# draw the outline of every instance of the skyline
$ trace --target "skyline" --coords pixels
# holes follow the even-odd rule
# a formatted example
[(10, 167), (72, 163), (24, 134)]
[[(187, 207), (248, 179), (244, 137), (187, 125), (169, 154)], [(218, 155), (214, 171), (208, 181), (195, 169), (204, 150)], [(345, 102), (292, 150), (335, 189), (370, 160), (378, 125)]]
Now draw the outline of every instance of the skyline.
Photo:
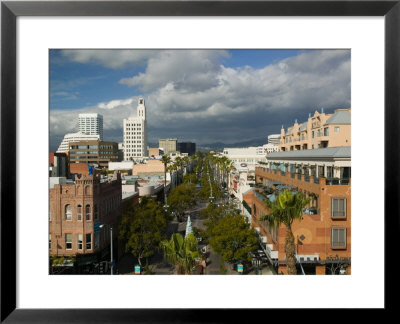
[(104, 116), (104, 140), (122, 142), (123, 130), (123, 119), (135, 114), (139, 96), (145, 98), (148, 116), (148, 134), (150, 143), (157, 143), (159, 138), (176, 137), (181, 141), (192, 141), (199, 145), (216, 142), (232, 143), (260, 138), (279, 133), (282, 125), (286, 128), (294, 123), (295, 118), (299, 123), (305, 121), (310, 113), (322, 109), (331, 114), (335, 108), (350, 108), (350, 68), (350, 50), (50, 50), (50, 151), (55, 151), (66, 133), (76, 132), (79, 113), (98, 113)]

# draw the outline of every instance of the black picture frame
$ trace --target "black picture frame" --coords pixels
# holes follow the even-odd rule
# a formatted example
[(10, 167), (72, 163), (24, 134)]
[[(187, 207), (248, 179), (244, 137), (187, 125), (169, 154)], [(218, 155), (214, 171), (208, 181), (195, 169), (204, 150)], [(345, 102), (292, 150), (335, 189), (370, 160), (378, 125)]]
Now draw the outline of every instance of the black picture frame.
[[(390, 244), (391, 240), (399, 236), (399, 155), (400, 149), (398, 140), (400, 97), (400, 1), (320, 1), (274, 1), (125, 1), (121, 2), (105, 1), (69, 1), (2, 1), (1, 6), (1, 243), (1, 322), (10, 323), (86, 323), (90, 322), (115, 323), (173, 322), (178, 323), (207, 322), (224, 322), (229, 317), (234, 318), (234, 322), (249, 315), (242, 310), (221, 309), (212, 311), (180, 309), (178, 300), (176, 309), (92, 309), (16, 309), (16, 194), (17, 190), (16, 181), (16, 58), (16, 17), (21, 16), (384, 16), (385, 20), (385, 168), (384, 176), (385, 189), (385, 309), (392, 309), (395, 299), (389, 299), (398, 282), (392, 257), (397, 255), (397, 243)], [(263, 310), (252, 310), (252, 319), (265, 314), (256, 314)], [(377, 267), (382, 265), (374, 265), (372, 259), (367, 262)], [(381, 190), (384, 188), (371, 188), (371, 190)], [(373, 241), (365, 243), (367, 247)], [(376, 176), (383, 174), (379, 172)]]

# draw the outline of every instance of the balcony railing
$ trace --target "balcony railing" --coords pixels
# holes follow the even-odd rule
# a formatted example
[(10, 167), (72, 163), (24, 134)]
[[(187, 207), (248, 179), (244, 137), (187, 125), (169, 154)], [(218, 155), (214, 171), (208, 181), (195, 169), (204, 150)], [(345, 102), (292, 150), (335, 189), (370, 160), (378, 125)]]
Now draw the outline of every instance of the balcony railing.
[[(304, 174), (296, 172), (294, 173), (290, 171), (285, 171), (277, 169), (258, 168), (265, 172), (270, 174), (289, 178), (289, 173), (291, 179), (296, 179), (301, 181), (310, 182), (317, 185), (324, 184), (326, 179), (326, 185), (349, 185), (351, 181), (351, 178), (339, 178), (327, 177), (329, 178), (315, 176), (315, 175), (310, 176), (309, 174)], [(258, 174), (257, 181), (264, 181)], [(309, 178), (312, 177), (312, 179)], [(279, 179), (274, 180), (280, 180)]]
[(320, 210), (314, 207), (309, 207), (311, 208), (303, 208), (303, 213), (307, 215), (318, 215), (320, 214)]

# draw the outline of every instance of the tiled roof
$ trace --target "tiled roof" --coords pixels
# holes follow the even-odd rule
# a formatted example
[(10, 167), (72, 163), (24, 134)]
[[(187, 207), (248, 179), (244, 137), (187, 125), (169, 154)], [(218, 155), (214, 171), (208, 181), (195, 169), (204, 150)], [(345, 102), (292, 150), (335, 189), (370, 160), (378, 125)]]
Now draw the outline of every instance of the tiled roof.
[(313, 159), (320, 158), (351, 158), (351, 146), (346, 147), (334, 147), (315, 149), (303, 150), (291, 151), (277, 152), (273, 152), (268, 155), (268, 160), (298, 159), (315, 158)]
[(351, 124), (351, 113), (347, 110), (338, 110), (327, 120), (325, 124), (327, 125), (334, 124)]
[(301, 124), (299, 128), (299, 131), (302, 131), (307, 129), (307, 122), (305, 122)]

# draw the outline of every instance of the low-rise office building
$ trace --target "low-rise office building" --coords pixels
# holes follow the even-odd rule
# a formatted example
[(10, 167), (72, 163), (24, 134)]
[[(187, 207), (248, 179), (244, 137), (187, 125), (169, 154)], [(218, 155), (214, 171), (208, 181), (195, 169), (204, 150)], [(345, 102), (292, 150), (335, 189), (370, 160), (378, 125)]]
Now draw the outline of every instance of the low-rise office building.
[(59, 147), (56, 152), (59, 153), (67, 153), (69, 150), (69, 145), (71, 142), (75, 142), (87, 140), (87, 141), (92, 140), (100, 140), (100, 135), (98, 134), (86, 134), (81, 132), (77, 132), (75, 133), (69, 133), (65, 135)]
[(179, 142), (178, 145), (178, 151), (182, 153), (186, 153), (190, 156), (194, 155), (196, 152), (196, 144), (192, 142)]
[(177, 138), (170, 138), (166, 139), (159, 139), (159, 149), (162, 149), (163, 153), (164, 154), (168, 154), (173, 152), (177, 152)]
[(266, 154), (262, 148), (260, 151), (259, 147), (248, 147), (244, 148), (224, 148), (223, 155), (232, 161), (236, 170), (242, 172), (249, 172), (254, 171), (255, 167), (258, 163), (262, 162), (266, 163), (267, 159), (266, 158)]
[(87, 163), (91, 165), (96, 165), (102, 168), (107, 168), (109, 162), (118, 162), (118, 143), (114, 142), (107, 142), (95, 140), (84, 140), (70, 143), (69, 148), (69, 153), (70, 163)]

